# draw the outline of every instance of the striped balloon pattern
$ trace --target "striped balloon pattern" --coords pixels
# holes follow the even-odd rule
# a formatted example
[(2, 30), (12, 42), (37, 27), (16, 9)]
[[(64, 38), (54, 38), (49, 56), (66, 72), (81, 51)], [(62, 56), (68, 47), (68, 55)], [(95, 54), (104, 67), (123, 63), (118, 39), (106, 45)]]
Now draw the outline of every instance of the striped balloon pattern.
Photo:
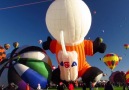
[(126, 83), (129, 83), (129, 69), (126, 73), (125, 78), (126, 76)]
[(35, 89), (39, 86), (37, 85), (40, 84), (42, 89), (45, 88), (46, 88), (47, 84), (50, 82), (52, 73), (52, 64), (50, 59), (42, 48), (35, 46), (21, 46), (23, 47), (16, 48), (11, 52), (10, 57), (9, 59), (5, 59), (5, 60), (1, 66), (0, 64), (0, 85), (8, 86), (8, 84), (13, 82), (14, 83), (19, 86), (18, 90), (27, 90), (25, 89), (26, 87), (28, 83), (31, 88), (31, 90)]
[(106, 54), (103, 58), (103, 62), (107, 65), (106, 66), (112, 70), (117, 66), (120, 60), (118, 55), (114, 53), (108, 53), (110, 54)]
[(2, 60), (6, 58), (6, 55), (5, 50), (1, 45), (0, 47), (0, 62), (2, 62)]

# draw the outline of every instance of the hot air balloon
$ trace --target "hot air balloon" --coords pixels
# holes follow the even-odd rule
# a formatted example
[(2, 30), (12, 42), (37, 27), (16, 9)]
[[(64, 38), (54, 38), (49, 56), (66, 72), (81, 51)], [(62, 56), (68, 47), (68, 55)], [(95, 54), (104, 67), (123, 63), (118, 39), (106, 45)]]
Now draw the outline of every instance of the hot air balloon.
[(39, 40), (38, 43), (41, 44), (42, 44), (42, 40)]
[[(87, 62), (86, 55), (91, 55), (91, 56), (97, 52), (94, 52), (95, 50), (94, 49), (97, 46), (97, 47), (101, 47), (101, 51), (102, 53), (105, 52), (106, 49), (106, 44), (102, 43), (100, 41), (102, 41), (98, 37), (98, 39), (94, 44), (92, 40), (86, 40), (84, 39), (86, 35), (88, 34), (88, 32), (91, 26), (92, 17), (91, 17), (90, 9), (88, 8), (88, 6), (84, 3), (83, 0), (57, 0), (51, 4), (49, 7), (46, 14), (46, 26), (47, 26), (48, 30), (52, 37), (53, 36), (55, 40), (53, 40), (49, 37), (47, 38), (47, 41), (43, 42), (42, 46), (45, 50), (48, 50), (49, 49), (54, 54), (56, 55), (56, 60), (57, 60), (59, 67), (59, 69), (58, 68), (56, 69), (52, 72), (52, 76), (53, 78), (52, 82), (57, 83), (57, 84), (60, 82), (60, 80), (66, 81), (69, 82), (69, 81), (75, 81), (78, 77), (82, 77), (83, 79), (82, 79), (85, 82), (89, 83), (91, 81), (94, 81), (95, 82), (94, 84), (98, 81), (99, 81), (100, 77), (102, 77), (102, 71), (96, 67), (95, 68), (90, 66), (90, 64)], [(92, 79), (95, 79), (95, 77), (97, 77), (98, 74), (100, 74), (100, 77), (95, 80), (92, 80)], [(97, 44), (95, 45), (96, 42), (100, 42), (101, 44), (98, 45)], [(94, 78), (93, 77), (89, 77), (92, 76), (92, 74), (94, 75)], [(54, 9), (56, 12), (53, 12)], [(92, 71), (96, 71), (94, 73)], [(61, 10), (58, 9), (61, 8)], [(102, 45), (102, 46), (99, 45)]]
[(96, 11), (93, 11), (94, 14), (96, 14)]
[(124, 44), (124, 48), (127, 50), (129, 48), (129, 44)]
[(0, 47), (0, 62), (2, 62), (2, 60), (6, 58), (6, 55), (5, 50), (1, 45)]
[(13, 44), (14, 48), (18, 48), (19, 44), (18, 42), (14, 42)]
[(34, 89), (36, 89), (38, 84), (40, 84), (42, 89), (46, 87), (49, 82), (51, 78), (52, 71), (51, 66), (52, 66), (50, 62), (51, 62), (44, 50), (42, 48), (35, 46), (23, 46), (18, 48), (17, 48), (12, 51), (10, 57), (8, 61), (4, 63), (0, 66), (0, 86), (4, 84), (5, 86), (5, 87), (11, 82), (15, 83), (18, 87), (18, 90), (26, 90), (27, 85), (29, 84), (30, 87)]
[(129, 83), (129, 70), (127, 71), (125, 77), (126, 75), (126, 83)]
[(119, 56), (117, 54), (113, 53), (108, 53), (110, 54), (106, 54), (103, 58), (103, 61), (108, 67), (109, 68), (112, 70), (118, 65), (119, 61)]
[(113, 83), (121, 82), (122, 83), (125, 81), (125, 77), (124, 79), (125, 73), (122, 71), (116, 71), (114, 72), (110, 75), (109, 80)]
[(10, 48), (10, 44), (4, 44), (4, 48), (7, 50)]

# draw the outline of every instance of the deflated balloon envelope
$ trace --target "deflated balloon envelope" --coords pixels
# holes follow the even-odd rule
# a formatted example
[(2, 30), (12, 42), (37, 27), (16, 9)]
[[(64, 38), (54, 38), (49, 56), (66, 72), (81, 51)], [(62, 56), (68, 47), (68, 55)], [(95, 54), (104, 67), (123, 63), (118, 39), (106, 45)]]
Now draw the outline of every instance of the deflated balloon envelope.
[(13, 82), (14, 83), (19, 86), (19, 90), (25, 90), (27, 84), (29, 84), (31, 88), (36, 89), (38, 84), (40, 84), (42, 88), (46, 88), (47, 85), (50, 81), (52, 73), (51, 62), (50, 58), (47, 55), (44, 51), (44, 50), (39, 47), (35, 46), (24, 46), (22, 47), (16, 48), (12, 51), (9, 59), (1, 65), (0, 70), (0, 85), (2, 85), (4, 84), (6, 87), (8, 84)]

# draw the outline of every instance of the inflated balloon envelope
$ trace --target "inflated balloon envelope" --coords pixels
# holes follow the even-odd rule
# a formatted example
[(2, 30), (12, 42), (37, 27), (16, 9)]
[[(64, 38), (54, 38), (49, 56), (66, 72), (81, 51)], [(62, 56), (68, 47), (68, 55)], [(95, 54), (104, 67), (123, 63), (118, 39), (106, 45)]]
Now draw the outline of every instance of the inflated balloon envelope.
[(14, 83), (19, 86), (19, 90), (25, 90), (27, 84), (29, 84), (30, 87), (34, 89), (36, 89), (39, 83), (41, 86), (41, 88), (46, 88), (46, 87), (49, 82), (51, 78), (52, 68), (51, 69), (52, 64), (50, 59), (44, 51), (44, 50), (39, 47), (35, 46), (22, 46), (24, 47), (17, 48), (12, 51), (10, 58), (7, 62), (3, 63), (2, 67), (0, 67), (0, 85), (3, 85), (7, 86), (8, 84), (13, 82)]
[[(82, 80), (85, 82), (93, 81), (97, 83), (98, 79), (94, 80), (91, 79), (94, 79), (100, 75), (99, 79), (100, 79), (102, 75), (102, 71), (96, 67), (91, 67), (91, 65), (87, 62), (86, 57), (87, 55), (91, 56), (97, 52), (103, 53), (105, 51), (106, 45), (101, 41), (103, 41), (101, 37), (101, 39), (94, 42), (91, 40), (85, 40), (85, 37), (88, 33), (90, 29), (91, 25), (91, 15), (90, 11), (88, 7), (83, 0), (56, 0), (52, 2), (49, 7), (46, 14), (46, 23), (48, 30), (55, 40), (53, 40), (49, 37), (48, 36), (47, 41), (43, 42), (42, 45), (45, 50), (49, 50), (54, 54), (56, 54), (56, 57), (58, 62), (59, 68), (58, 68), (54, 70), (52, 75), (54, 76), (56, 76), (51, 78), (53, 82), (58, 84), (60, 81), (60, 79), (68, 82), (71, 81), (75, 81), (78, 77), (82, 77)], [(93, 75), (95, 77), (91, 78), (93, 77), (89, 77)]]

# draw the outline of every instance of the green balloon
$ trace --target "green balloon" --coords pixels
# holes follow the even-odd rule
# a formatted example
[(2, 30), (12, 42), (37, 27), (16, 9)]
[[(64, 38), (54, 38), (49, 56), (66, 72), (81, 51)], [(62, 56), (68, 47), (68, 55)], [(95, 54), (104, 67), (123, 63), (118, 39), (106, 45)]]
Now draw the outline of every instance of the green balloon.
[(19, 58), (21, 59), (17, 62), (19, 62), (27, 66), (35, 71), (46, 78), (50, 81), (52, 74), (52, 70), (50, 66), (48, 66), (50, 65), (45, 62), (40, 60), (29, 58), (25, 58), (27, 59)]

